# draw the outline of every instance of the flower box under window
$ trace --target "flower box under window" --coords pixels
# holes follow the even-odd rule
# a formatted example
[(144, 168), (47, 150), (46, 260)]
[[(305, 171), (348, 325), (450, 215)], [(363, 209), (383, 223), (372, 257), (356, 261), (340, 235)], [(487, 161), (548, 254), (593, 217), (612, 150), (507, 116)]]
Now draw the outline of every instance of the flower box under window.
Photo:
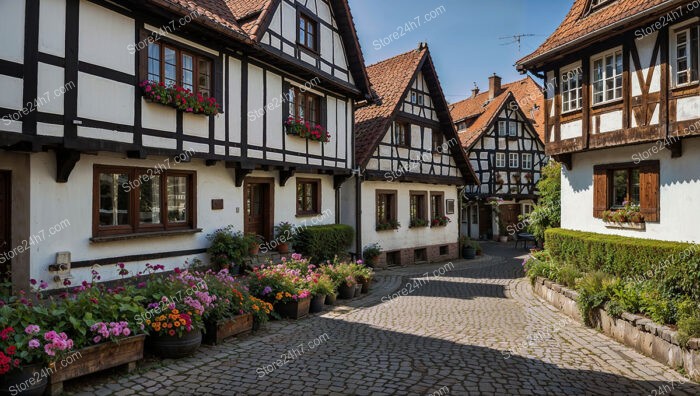
[(285, 130), (288, 135), (296, 136), (307, 139), (312, 141), (316, 141), (325, 143), (330, 141), (330, 134), (321, 125), (297, 118), (290, 117), (285, 123)]
[(146, 101), (172, 107), (187, 113), (200, 114), (210, 116), (219, 114), (220, 107), (215, 98), (210, 97), (206, 97), (200, 93), (195, 93), (182, 87), (175, 85), (167, 86), (162, 82), (144, 81), (139, 84), (143, 92), (143, 96)]

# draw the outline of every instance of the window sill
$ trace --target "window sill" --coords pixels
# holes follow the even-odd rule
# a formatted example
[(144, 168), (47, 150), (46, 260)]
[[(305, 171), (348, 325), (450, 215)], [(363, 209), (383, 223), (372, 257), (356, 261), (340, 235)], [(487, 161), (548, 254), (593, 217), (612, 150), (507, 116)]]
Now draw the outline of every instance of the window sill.
[(632, 230), (645, 231), (646, 229), (646, 224), (644, 223), (631, 223), (627, 222), (627, 223), (604, 222), (606, 228), (617, 229), (627, 229)]
[(395, 231), (396, 231), (400, 228), (398, 227), (394, 228), (381, 228), (383, 229), (376, 228), (375, 231), (378, 232)]
[(195, 229), (186, 229), (166, 231), (147, 232), (115, 235), (93, 237), (89, 239), (93, 243), (102, 243), (135, 239), (148, 238), (165, 237), (170, 236), (185, 235), (199, 233), (203, 231), (200, 227)]
[(700, 87), (700, 83), (699, 81), (695, 81), (695, 82), (688, 83), (680, 85), (675, 85), (672, 89), (671, 87), (671, 92), (681, 92), (690, 89), (692, 89)]
[(591, 109), (594, 109), (605, 108), (605, 107), (617, 104), (622, 104), (624, 100), (623, 98), (617, 98), (619, 99), (614, 99), (602, 102), (596, 103), (591, 105)]
[(313, 213), (298, 213), (294, 216), (297, 218), (309, 218), (316, 217), (322, 214), (321, 212), (317, 212)]

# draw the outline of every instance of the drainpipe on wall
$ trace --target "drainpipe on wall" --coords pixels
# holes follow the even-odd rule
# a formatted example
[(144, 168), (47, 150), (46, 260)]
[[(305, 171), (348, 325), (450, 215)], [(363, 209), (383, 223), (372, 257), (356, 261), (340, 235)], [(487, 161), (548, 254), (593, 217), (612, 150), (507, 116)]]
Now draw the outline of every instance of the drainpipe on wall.
[(356, 228), (356, 249), (358, 258), (362, 258), (362, 238), (361, 234), (362, 226), (362, 196), (361, 189), (362, 183), (361, 179), (361, 175), (358, 171), (358, 173), (355, 177), (356, 189)]

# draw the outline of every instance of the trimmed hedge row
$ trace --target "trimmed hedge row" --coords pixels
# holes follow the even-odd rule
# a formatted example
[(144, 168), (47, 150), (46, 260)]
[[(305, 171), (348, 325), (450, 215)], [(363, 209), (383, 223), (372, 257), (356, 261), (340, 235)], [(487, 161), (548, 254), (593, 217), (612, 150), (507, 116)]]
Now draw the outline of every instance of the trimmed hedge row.
[(310, 257), (313, 262), (317, 263), (329, 260), (333, 260), (335, 256), (344, 257), (348, 255), (348, 251), (353, 241), (355, 232), (352, 226), (340, 224), (334, 224), (330, 225), (324, 225), (303, 227), (298, 228), (294, 243), (295, 251), (306, 257)]
[(616, 276), (624, 280), (648, 280), (658, 282), (659, 289), (665, 296), (689, 296), (696, 300), (700, 299), (700, 244), (680, 243), (617, 236), (559, 229), (550, 229), (545, 232), (545, 245), (555, 262), (569, 264), (586, 273), (600, 271)]

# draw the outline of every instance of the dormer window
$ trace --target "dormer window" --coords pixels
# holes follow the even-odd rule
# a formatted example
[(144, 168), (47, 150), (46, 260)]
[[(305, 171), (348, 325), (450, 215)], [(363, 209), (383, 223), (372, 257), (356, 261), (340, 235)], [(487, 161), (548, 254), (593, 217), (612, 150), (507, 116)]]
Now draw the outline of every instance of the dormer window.
[(304, 14), (300, 14), (299, 19), (299, 30), (298, 44), (306, 48), (315, 52), (318, 52), (318, 23), (310, 17)]

